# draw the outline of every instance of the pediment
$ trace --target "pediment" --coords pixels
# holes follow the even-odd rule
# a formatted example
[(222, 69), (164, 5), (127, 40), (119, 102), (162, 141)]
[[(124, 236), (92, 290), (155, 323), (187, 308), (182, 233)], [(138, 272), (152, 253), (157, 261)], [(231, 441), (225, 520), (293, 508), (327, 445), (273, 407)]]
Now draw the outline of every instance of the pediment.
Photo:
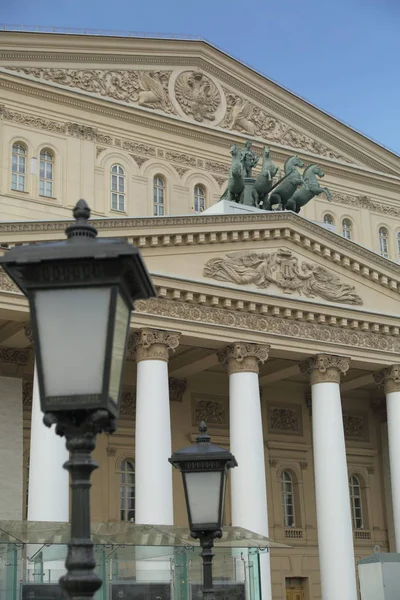
[[(343, 163), (371, 167), (377, 170), (398, 173), (400, 169), (391, 156), (386, 166), (380, 155), (385, 151), (305, 102), (218, 51), (203, 44), (200, 52), (194, 55), (191, 62), (186, 54), (190, 48), (180, 47), (181, 56), (172, 53), (169, 59), (159, 56), (159, 64), (155, 67), (157, 60), (149, 50), (148, 58), (143, 50), (133, 66), (114, 58), (109, 68), (97, 68), (100, 61), (109, 62), (93, 55), (87, 57), (86, 66), (96, 59), (94, 68), (77, 66), (74, 60), (68, 68), (68, 61), (55, 55), (41, 67), (19, 61), (18, 65), (8, 62), (0, 55), (0, 72), (22, 79), (38, 82), (44, 85), (68, 91), (81, 96), (96, 98), (148, 113), (170, 117), (176, 120), (222, 131), (245, 135), (264, 143), (274, 144), (296, 152), (304, 152)], [(256, 77), (257, 85), (253, 84), (252, 78)], [(358, 136), (365, 146), (359, 144)], [(369, 146), (367, 152), (364, 141)]]

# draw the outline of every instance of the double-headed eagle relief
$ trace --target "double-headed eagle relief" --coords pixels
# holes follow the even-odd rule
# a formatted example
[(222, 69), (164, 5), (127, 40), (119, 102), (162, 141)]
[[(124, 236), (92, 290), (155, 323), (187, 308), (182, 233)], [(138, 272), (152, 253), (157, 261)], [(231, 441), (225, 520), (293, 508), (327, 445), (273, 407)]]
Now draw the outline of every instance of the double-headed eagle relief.
[[(266, 210), (291, 210), (297, 213), (313, 198), (324, 193), (327, 199), (331, 201), (331, 195), (329, 189), (321, 186), (318, 178), (324, 177), (324, 173), (318, 165), (314, 164), (306, 166), (301, 159), (296, 156), (289, 157), (285, 162), (283, 175), (278, 176), (279, 168), (271, 161), (269, 148), (265, 147), (263, 153), (261, 171), (254, 179), (252, 175), (252, 169), (256, 167), (261, 157), (256, 155), (252, 149), (252, 144), (249, 139), (241, 151), (235, 145), (231, 146), (230, 151), (232, 158), (227, 190), (220, 198)], [(297, 168), (305, 168), (302, 174)]]
[(180, 74), (177, 78), (175, 84), (175, 96), (181, 108), (185, 114), (192, 117), (196, 122), (202, 122), (205, 120), (214, 121), (216, 112), (221, 102), (220, 94), (216, 86), (212, 80), (200, 72), (192, 72), (188, 71)]
[(329, 270), (314, 263), (304, 261), (300, 263), (299, 259), (288, 249), (280, 249), (274, 252), (239, 251), (227, 253), (225, 258), (216, 257), (208, 260), (204, 267), (203, 275), (220, 281), (234, 283), (238, 285), (252, 284), (261, 289), (266, 289), (273, 283), (286, 294), (296, 293), (311, 298), (318, 297), (331, 302), (355, 305), (363, 304), (361, 297), (355, 292), (355, 287), (341, 282), (338, 276)]

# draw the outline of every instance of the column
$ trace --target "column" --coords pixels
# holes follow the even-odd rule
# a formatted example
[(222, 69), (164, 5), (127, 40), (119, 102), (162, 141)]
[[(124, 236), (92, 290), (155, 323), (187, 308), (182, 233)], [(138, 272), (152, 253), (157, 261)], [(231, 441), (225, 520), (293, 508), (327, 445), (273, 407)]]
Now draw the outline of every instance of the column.
[(23, 495), (22, 491), (23, 479), (23, 424), (22, 391), (22, 379), (14, 377), (6, 377), (0, 376), (0, 479), (1, 483), (0, 490), (0, 520), (22, 520), (22, 505)]
[(340, 375), (346, 373), (349, 367), (349, 359), (338, 356), (320, 354), (308, 359), (299, 365), (302, 373), (309, 375), (312, 393), (312, 423), (318, 538), (321, 582), (323, 600), (357, 600), (357, 591), (348, 477), (340, 389)]
[(387, 420), (390, 473), (394, 526), (396, 552), (400, 552), (400, 434), (400, 365), (393, 365), (390, 367), (386, 368), (379, 372), (374, 374), (375, 381), (379, 385), (383, 385), (386, 398)]
[(136, 523), (149, 524), (173, 525), (172, 468), (167, 459), (171, 456), (171, 432), (169, 399), (168, 366), (169, 351), (178, 347), (180, 334), (176, 332), (148, 329), (144, 329), (133, 335), (136, 348), (137, 374), (136, 405), (135, 453), (136, 493)]
[[(65, 443), (65, 439), (55, 434), (55, 426), (49, 428), (43, 424), (43, 414), (40, 407), (40, 398), (36, 366), (35, 366), (33, 386), (30, 445), (29, 471), (28, 512), (27, 521), (69, 522), (69, 478), (68, 473), (63, 467), (69, 456)], [(28, 545), (28, 570), (34, 569), (35, 553), (41, 550), (41, 559), (45, 582), (57, 582), (60, 576), (65, 573), (64, 561), (66, 556), (66, 547), (57, 545), (44, 548), (38, 545)]]
[[(267, 504), (266, 475), (264, 451), (264, 442), (259, 384), (259, 363), (267, 361), (269, 346), (238, 342), (226, 347), (219, 355), (220, 361), (227, 366), (229, 375), (230, 429), (230, 449), (238, 461), (238, 467), (231, 470), (231, 504), (233, 525), (242, 527), (265, 536), (269, 535)], [(263, 600), (271, 600), (270, 553), (260, 554), (261, 583), (262, 595)]]

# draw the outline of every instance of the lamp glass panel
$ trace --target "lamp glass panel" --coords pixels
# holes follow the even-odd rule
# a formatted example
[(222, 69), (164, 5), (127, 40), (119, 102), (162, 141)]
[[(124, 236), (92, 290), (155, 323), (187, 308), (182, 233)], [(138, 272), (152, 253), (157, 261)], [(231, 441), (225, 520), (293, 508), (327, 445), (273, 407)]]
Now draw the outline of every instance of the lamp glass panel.
[(80, 288), (49, 290), (40, 290), (35, 292), (35, 302), (45, 390), (45, 396), (64, 396), (86, 394), (100, 394), (102, 390), (111, 291), (110, 288), (91, 287), (84, 289)]
[(185, 473), (187, 493), (190, 513), (193, 526), (209, 523), (218, 523), (219, 519), (221, 484), (222, 471), (214, 471), (212, 472), (195, 472)]
[(129, 324), (130, 311), (126, 303), (120, 295), (118, 295), (116, 305), (116, 310), (114, 331), (112, 347), (112, 353), (110, 379), (109, 396), (116, 402), (118, 401), (122, 370), (124, 363), (124, 354), (127, 331)]

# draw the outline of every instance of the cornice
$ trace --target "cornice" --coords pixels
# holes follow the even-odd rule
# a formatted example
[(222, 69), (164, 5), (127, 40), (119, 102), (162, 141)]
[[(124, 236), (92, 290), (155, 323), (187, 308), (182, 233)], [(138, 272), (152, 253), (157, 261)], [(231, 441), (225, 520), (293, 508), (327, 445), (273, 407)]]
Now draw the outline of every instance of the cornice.
[[(176, 67), (195, 66), (216, 77), (223, 83), (230, 85), (233, 91), (240, 91), (248, 97), (258, 102), (262, 110), (266, 107), (277, 115), (283, 118), (290, 124), (299, 126), (305, 135), (310, 134), (316, 136), (319, 140), (332, 146), (332, 148), (339, 149), (349, 158), (354, 158), (362, 164), (382, 172), (398, 175), (400, 170), (388, 166), (380, 160), (375, 159), (354, 147), (350, 142), (346, 142), (340, 137), (327, 131), (326, 127), (319, 125), (278, 101), (266, 92), (257, 91), (255, 87), (232, 76), (224, 70), (202, 58), (192, 56), (188, 57), (145, 57), (123, 57), (122, 63), (148, 65), (168, 65), (171, 69), (171, 64)], [(176, 120), (181, 126), (188, 125), (193, 129), (199, 129), (194, 122), (179, 122), (175, 117), (163, 115), (169, 123)], [(57, 87), (56, 101), (60, 100), (66, 92), (77, 96), (78, 92), (73, 92)], [(118, 104), (113, 103), (113, 113), (116, 118), (128, 118), (117, 109)], [(219, 130), (221, 134), (241, 136), (236, 132)], [(94, 96), (89, 96), (90, 110), (93, 111), (93, 100), (99, 100)], [(66, 60), (64, 56), (50, 56), (54, 61)], [(98, 55), (88, 57), (86, 54), (84, 58), (99, 60)], [(32, 94), (31, 86), (27, 86), (28, 93)], [(25, 82), (34, 83), (31, 79), (24, 79)], [(209, 134), (213, 132), (215, 138), (215, 129), (210, 129)], [(145, 110), (145, 114), (155, 112), (150, 110)], [(272, 146), (276, 145), (271, 141), (265, 140)], [(0, 58), (7, 58), (0, 53)], [(40, 81), (40, 86), (47, 85)], [(326, 158), (322, 155), (316, 155), (317, 157)], [(110, 101), (104, 103), (109, 107)], [(8, 74), (11, 79), (16, 77)], [(116, 57), (112, 56), (114, 63)], [(125, 111), (127, 107), (121, 106)], [(49, 97), (47, 92), (44, 97)], [(53, 93), (56, 88), (52, 87)], [(142, 112), (143, 108), (137, 111)], [(50, 57), (46, 55), (48, 61)]]

